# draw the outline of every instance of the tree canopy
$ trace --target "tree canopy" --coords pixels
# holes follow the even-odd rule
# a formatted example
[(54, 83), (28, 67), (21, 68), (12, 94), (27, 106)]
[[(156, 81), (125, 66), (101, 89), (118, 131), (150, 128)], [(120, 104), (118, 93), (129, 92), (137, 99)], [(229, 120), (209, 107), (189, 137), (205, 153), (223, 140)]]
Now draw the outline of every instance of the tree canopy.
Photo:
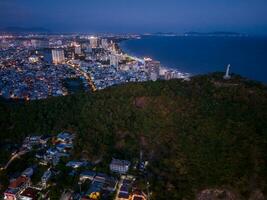
[(140, 151), (143, 151), (144, 159), (149, 161), (148, 175), (153, 193), (152, 199), (192, 199), (198, 191), (207, 188), (223, 187), (230, 188), (245, 198), (253, 191), (257, 189), (261, 191), (266, 195), (267, 165), (266, 151), (267, 147), (267, 99), (266, 86), (256, 82), (246, 80), (236, 75), (231, 80), (223, 80), (221, 73), (193, 77), (191, 81), (174, 80), (139, 83), (131, 83), (120, 86), (114, 86), (92, 94), (80, 93), (69, 96), (29, 102), (14, 102), (0, 101), (0, 138), (2, 148), (5, 143), (14, 142), (18, 143), (28, 134), (56, 134), (61, 131), (66, 130), (76, 133), (75, 156), (94, 160), (101, 159), (106, 164), (114, 157), (131, 160), (138, 159)]

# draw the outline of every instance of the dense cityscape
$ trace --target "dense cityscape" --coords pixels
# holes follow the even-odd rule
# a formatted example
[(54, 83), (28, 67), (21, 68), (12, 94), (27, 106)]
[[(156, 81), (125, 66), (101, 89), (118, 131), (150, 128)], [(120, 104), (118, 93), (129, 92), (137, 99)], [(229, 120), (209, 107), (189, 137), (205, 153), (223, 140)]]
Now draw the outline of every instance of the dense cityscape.
[[(129, 82), (139, 82), (175, 79), (189, 80), (190, 75), (179, 72), (175, 70), (163, 68), (159, 61), (155, 61), (150, 58), (139, 58), (123, 53), (119, 46), (119, 41), (130, 39), (138, 39), (139, 35), (108, 35), (102, 36), (80, 35), (2, 35), (0, 45), (0, 95), (6, 99), (21, 100), (25, 101), (43, 99), (54, 96), (63, 96), (81, 91), (86, 92), (94, 92), (115, 85), (123, 84)], [(49, 199), (91, 199), (142, 200), (149, 199), (149, 183), (146, 179), (146, 166), (148, 162), (143, 160), (141, 154), (139, 160), (133, 163), (127, 160), (112, 159), (109, 165), (98, 171), (98, 162), (93, 163), (87, 160), (72, 160), (72, 154), (74, 134), (63, 132), (54, 137), (48, 135), (30, 136), (26, 137), (22, 144), (17, 144), (20, 148), (13, 148), (15, 144), (11, 144), (9, 152), (10, 156), (9, 160), (1, 167), (1, 171), (6, 170), (21, 156), (26, 160), (33, 160), (26, 169), (17, 169), (10, 174), (8, 187), (2, 195), (4, 199), (11, 200), (19, 199), (24, 200)], [(72, 184), (58, 195), (56, 191), (57, 184), (62, 184), (60, 177), (69, 175), (68, 179), (72, 179)], [(139, 188), (140, 182), (146, 187)], [(24, 158), (30, 154), (30, 158)]]
[(0, 200), (267, 200), (267, 194), (267, 58), (267, 0), (203, 1), (186, 0), (44, 0), (0, 0)]
[(181, 73), (177, 70), (167, 69), (161, 66), (160, 62), (147, 58), (137, 58), (126, 54), (120, 49), (119, 44), (120, 40), (133, 39), (138, 39), (139, 35), (106, 35), (102, 36), (80, 35), (18, 35), (14, 36), (8, 35), (2, 35), (0, 43), (0, 78), (0, 95), (7, 99), (19, 99), (32, 100), (48, 98), (50, 96), (59, 96), (66, 95), (73, 92), (73, 87), (80, 89), (87, 91), (94, 91), (103, 89), (113, 85), (123, 84), (129, 82), (135, 82), (154, 81), (158, 79), (163, 79), (167, 80), (177, 78), (188, 80), (190, 75), (186, 73)]

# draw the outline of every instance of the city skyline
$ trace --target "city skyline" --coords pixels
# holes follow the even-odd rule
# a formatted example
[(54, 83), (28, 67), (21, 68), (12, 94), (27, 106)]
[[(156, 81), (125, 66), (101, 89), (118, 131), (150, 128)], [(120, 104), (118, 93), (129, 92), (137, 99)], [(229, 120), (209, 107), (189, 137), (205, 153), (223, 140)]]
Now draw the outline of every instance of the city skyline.
[(266, 149), (267, 145), (267, 11), (267, 0), (77, 0), (0, 0), (0, 199), (11, 200), (159, 200), (171, 199), (178, 200), (237, 200), (241, 199), (264, 200), (267, 196)]
[(28, 28), (35, 27), (41, 27), (49, 30), (53, 32), (103, 32), (126, 33), (165, 32), (170, 32), (183, 33), (189, 31), (209, 32), (216, 31), (229, 31), (253, 34), (267, 35), (267, 2), (263, 0), (248, 1), (248, 0), (243, 1), (239, 0), (232, 2), (225, 0), (218, 2), (207, 0), (195, 2), (191, 0), (183, 0), (179, 1), (169, 0), (165, 1), (161, 0), (156, 1), (148, 0), (144, 1), (138, 0), (132, 1), (113, 0), (109, 1), (101, 0), (82, 1), (62, 0), (54, 1), (48, 0), (41, 2), (40, 1), (28, 0), (21, 1), (17, 0), (2, 0), (0, 3), (0, 28), (15, 26)]

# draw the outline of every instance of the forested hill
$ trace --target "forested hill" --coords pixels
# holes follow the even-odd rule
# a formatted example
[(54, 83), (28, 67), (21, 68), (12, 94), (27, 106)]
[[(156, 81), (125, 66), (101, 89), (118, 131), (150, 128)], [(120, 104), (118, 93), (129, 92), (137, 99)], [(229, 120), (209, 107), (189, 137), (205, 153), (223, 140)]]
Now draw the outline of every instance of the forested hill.
[(45, 100), (20, 103), (1, 101), (0, 106), (0, 139), (2, 146), (9, 141), (18, 142), (27, 134), (55, 134), (63, 130), (68, 130), (77, 134), (75, 156), (94, 160), (102, 158), (103, 162), (109, 162), (112, 156), (131, 160), (138, 159), (140, 150), (142, 150), (145, 159), (149, 161), (149, 177), (153, 194), (153, 199), (193, 199), (197, 194), (199, 199), (204, 198), (206, 189), (212, 188), (225, 189), (221, 195), (222, 199), (226, 196), (233, 196), (237, 199), (259, 198), (266, 194), (267, 167), (267, 91), (265, 86), (255, 82), (245, 80), (237, 76), (230, 80), (223, 80), (220, 72), (209, 75), (194, 77), (191, 81), (185, 82), (178, 80), (162, 81), (142, 83), (132, 83), (111, 88), (91, 94), (78, 94), (66, 97), (52, 98)]

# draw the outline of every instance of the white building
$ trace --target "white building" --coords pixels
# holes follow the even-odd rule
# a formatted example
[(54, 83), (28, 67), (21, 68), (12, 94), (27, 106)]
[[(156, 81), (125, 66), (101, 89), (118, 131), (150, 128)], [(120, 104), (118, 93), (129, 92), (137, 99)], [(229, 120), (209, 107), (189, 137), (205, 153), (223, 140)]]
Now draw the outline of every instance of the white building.
[(35, 39), (31, 39), (31, 46), (35, 48), (48, 48), (49, 46), (49, 44), (48, 40), (41, 40)]
[(64, 50), (62, 49), (52, 49), (52, 59), (54, 64), (63, 64), (65, 61)]
[(87, 162), (83, 161), (69, 161), (66, 165), (67, 167), (76, 168), (82, 167), (87, 165)]
[(75, 49), (75, 54), (80, 55), (82, 54), (81, 47), (80, 45), (76, 45), (74, 51)]
[(91, 181), (95, 178), (96, 174), (96, 172), (92, 171), (85, 171), (81, 173), (79, 179), (81, 180), (79, 181), (91, 180)]
[(93, 48), (97, 48), (98, 46), (98, 38), (97, 37), (93, 37), (93, 36), (89, 38), (90, 42), (90, 47)]
[(110, 65), (111, 65), (117, 68), (119, 65), (119, 59), (117, 55), (111, 54), (110, 57)]
[(145, 59), (145, 68), (151, 80), (155, 81), (156, 80), (159, 78), (160, 70), (160, 62), (158, 61), (154, 61), (151, 59)]
[(101, 44), (102, 48), (107, 49), (108, 49), (109, 43), (108, 45), (108, 40), (105, 38), (104, 37), (101, 41)]
[(72, 143), (74, 138), (74, 135), (67, 132), (62, 132), (58, 134), (57, 137), (57, 142), (64, 143)]
[(129, 161), (125, 160), (112, 159), (112, 161), (109, 166), (111, 171), (117, 173), (122, 174), (126, 174), (128, 171), (131, 164)]

